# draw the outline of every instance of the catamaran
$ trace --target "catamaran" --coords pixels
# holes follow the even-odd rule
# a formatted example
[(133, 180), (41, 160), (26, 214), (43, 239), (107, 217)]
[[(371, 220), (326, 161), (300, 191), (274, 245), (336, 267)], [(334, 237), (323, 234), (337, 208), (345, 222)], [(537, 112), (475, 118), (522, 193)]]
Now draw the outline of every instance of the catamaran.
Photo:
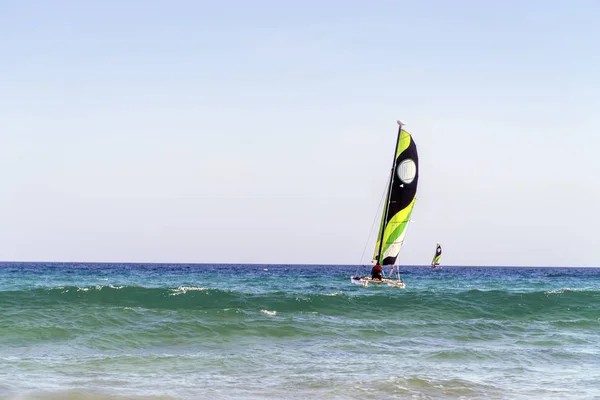
[(442, 252), (441, 244), (437, 243), (435, 253), (431, 263), (431, 267), (434, 268), (441, 268), (440, 263)]
[[(378, 236), (373, 255), (373, 262), (382, 268), (381, 278), (375, 272), (370, 276), (351, 276), (351, 283), (367, 287), (369, 283), (401, 288), (405, 288), (405, 284), (400, 276), (399, 266), (395, 265), (400, 250), (403, 244), (411, 214), (415, 203), (419, 173), (417, 148), (412, 136), (402, 127), (406, 125), (402, 121), (398, 121), (399, 126), (390, 177), (387, 186), (385, 199)], [(385, 277), (386, 267), (390, 268), (387, 277)]]

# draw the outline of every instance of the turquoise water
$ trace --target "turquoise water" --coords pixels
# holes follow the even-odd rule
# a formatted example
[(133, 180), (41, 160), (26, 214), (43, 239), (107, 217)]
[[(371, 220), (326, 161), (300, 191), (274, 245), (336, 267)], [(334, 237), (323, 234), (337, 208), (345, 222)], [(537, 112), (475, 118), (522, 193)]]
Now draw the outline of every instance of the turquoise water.
[(25, 398), (149, 398), (302, 399), (306, 398), (363, 399), (414, 398), (422, 399), (493, 398), (600, 398), (600, 268), (499, 268), (445, 267), (439, 271), (424, 267), (402, 267), (406, 289), (379, 287), (360, 288), (349, 282), (357, 267), (345, 266), (73, 264), (0, 263), (0, 399)]

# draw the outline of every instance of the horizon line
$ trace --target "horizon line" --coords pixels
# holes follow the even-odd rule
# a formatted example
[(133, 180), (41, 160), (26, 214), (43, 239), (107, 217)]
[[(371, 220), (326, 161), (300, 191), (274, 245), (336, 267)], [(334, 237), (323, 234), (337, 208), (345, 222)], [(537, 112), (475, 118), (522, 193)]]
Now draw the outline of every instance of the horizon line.
[[(370, 266), (370, 264), (332, 264), (310, 263), (260, 263), (256, 262), (248, 263), (238, 262), (226, 263), (220, 262), (216, 263), (210, 262), (156, 262), (120, 261), (0, 261), (0, 265), (5, 264), (99, 264), (143, 265), (210, 265), (215, 266), (219, 265), (234, 266), (241, 266), (245, 265), (252, 266), (332, 266), (341, 267), (346, 266), (351, 267)], [(600, 265), (596, 266), (568, 265), (551, 266), (545, 265), (481, 265), (477, 264), (455, 265), (442, 265), (442, 268), (446, 267), (453, 268), (471, 268), (475, 267), (490, 268), (600, 268)], [(430, 264), (399, 264), (400, 267), (430, 267)]]

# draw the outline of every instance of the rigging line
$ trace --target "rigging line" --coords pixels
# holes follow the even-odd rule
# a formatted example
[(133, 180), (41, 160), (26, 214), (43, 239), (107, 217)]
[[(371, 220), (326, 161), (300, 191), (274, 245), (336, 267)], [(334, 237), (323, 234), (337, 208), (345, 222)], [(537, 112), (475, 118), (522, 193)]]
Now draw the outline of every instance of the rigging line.
[[(380, 212), (376, 212), (375, 215), (372, 225), (369, 231), (369, 234), (359, 261), (359, 267), (361, 263), (362, 264), (367, 247), (369, 243), (372, 232), (377, 220)], [(383, 201), (386, 196), (387, 190), (388, 190), (387, 186), (387, 182), (385, 188), (384, 186), (384, 191), (381, 197), (377, 211), (378, 210), (379, 211), (382, 205)]]

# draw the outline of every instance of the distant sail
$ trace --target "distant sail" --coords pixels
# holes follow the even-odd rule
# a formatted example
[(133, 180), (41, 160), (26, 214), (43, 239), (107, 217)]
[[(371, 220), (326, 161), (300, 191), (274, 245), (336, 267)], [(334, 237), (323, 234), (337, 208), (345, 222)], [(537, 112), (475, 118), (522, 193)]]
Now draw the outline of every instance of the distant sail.
[(431, 266), (434, 267), (439, 265), (442, 253), (442, 249), (440, 244), (438, 243), (437, 243), (435, 255), (434, 256), (431, 263)]
[(375, 248), (373, 259), (381, 265), (394, 265), (397, 257), (404, 240), (408, 223), (415, 203), (419, 172), (417, 147), (411, 135), (404, 129), (400, 128), (395, 162), (392, 169), (391, 183), (388, 187), (386, 197), (387, 201), (384, 206), (377, 242)]

